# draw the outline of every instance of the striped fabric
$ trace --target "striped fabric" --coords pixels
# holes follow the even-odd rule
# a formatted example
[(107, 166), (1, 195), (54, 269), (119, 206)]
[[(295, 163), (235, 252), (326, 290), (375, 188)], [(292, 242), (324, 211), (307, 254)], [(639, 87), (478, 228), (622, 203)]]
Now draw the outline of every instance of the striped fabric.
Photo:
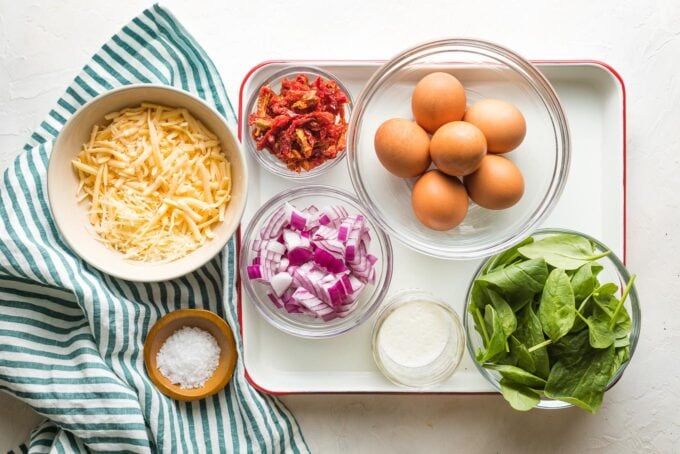
[[(49, 214), (46, 192), (46, 168), (53, 141), (66, 119), (88, 100), (109, 89), (131, 83), (161, 83), (174, 85), (204, 98), (231, 121), (236, 119), (215, 66), (202, 49), (168, 11), (155, 5), (130, 22), (94, 55), (4, 175), (0, 184), (0, 389), (29, 404), (47, 420), (33, 431), (29, 441), (18, 450), (25, 452), (86, 452), (309, 452), (294, 418), (277, 399), (258, 393), (245, 381), (243, 363), (239, 361), (234, 378), (226, 390), (211, 398), (191, 403), (174, 402), (156, 390), (144, 372), (142, 348), (146, 333), (157, 319), (172, 310), (188, 307), (208, 308), (226, 319), (238, 334), (235, 301), (236, 251), (233, 239), (222, 254), (197, 272), (172, 281), (153, 284), (137, 284), (114, 279), (97, 271), (76, 257), (61, 239)], [(239, 357), (242, 345), (238, 338)]]

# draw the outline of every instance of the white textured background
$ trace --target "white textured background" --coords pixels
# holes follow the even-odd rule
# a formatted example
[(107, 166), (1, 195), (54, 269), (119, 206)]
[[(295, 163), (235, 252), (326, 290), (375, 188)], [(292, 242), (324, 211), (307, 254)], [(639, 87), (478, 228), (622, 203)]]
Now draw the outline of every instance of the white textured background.
[[(300, 421), (313, 452), (347, 452), (680, 452), (680, 215), (679, 206), (680, 104), (680, 2), (674, 0), (602, 1), (579, 0), (507, 1), (373, 1), (255, 0), (238, 2), (224, 1), (206, 2), (165, 2), (210, 54), (220, 70), (232, 100), (236, 100), (240, 82), (249, 68), (262, 60), (288, 58), (384, 59), (413, 44), (443, 36), (471, 36), (497, 41), (530, 58), (589, 58), (607, 61), (623, 75), (628, 92), (628, 266), (637, 273), (643, 313), (642, 337), (634, 359), (620, 383), (606, 395), (605, 407), (595, 416), (578, 411), (515, 413), (498, 397), (316, 396), (291, 396), (284, 399)], [(0, 0), (0, 169), (4, 169), (83, 64), (98, 47), (150, 2), (131, 0), (100, 2), (77, 0), (43, 2)], [(0, 394), (0, 451), (20, 442), (39, 418), (15, 399)]]

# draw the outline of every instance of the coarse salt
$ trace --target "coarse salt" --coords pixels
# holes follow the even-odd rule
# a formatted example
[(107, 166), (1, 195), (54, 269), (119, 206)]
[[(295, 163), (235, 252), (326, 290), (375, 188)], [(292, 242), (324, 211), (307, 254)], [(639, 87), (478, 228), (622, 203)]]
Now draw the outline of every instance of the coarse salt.
[(212, 376), (218, 365), (220, 354), (220, 348), (213, 336), (208, 332), (196, 327), (184, 327), (174, 332), (164, 343), (157, 354), (156, 360), (157, 366), (162, 375), (174, 384), (178, 384), (182, 389), (191, 389), (203, 387), (207, 380)]

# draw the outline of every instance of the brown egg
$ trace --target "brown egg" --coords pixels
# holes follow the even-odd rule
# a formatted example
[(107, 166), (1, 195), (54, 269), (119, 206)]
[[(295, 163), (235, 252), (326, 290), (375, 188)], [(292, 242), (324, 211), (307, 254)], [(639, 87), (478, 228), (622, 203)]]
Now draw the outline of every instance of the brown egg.
[(509, 208), (520, 200), (524, 192), (524, 179), (518, 167), (510, 160), (502, 156), (487, 154), (483, 159), (478, 170), (464, 178), (464, 183), (470, 198), (481, 207), (496, 210)]
[(475, 126), (470, 123), (459, 121), (443, 124), (432, 136), (429, 149), (431, 158), (438, 169), (447, 174), (455, 176), (464, 176), (470, 174), (478, 168), (486, 152), (487, 147), (486, 140), (482, 132)]
[(429, 228), (440, 231), (452, 229), (462, 222), (468, 210), (468, 198), (465, 188), (458, 178), (447, 175), (437, 170), (430, 170), (417, 180), (412, 191), (412, 206), (415, 214), (422, 224)]
[(485, 99), (474, 104), (465, 112), (464, 120), (473, 124), (479, 128), (486, 137), (487, 143), (488, 151), (494, 153), (503, 153), (511, 151), (520, 145), (524, 138), (526, 133), (526, 122), (521, 112), (513, 105), (507, 102), (496, 99)]
[(374, 145), (377, 156), (383, 166), (394, 175), (405, 178), (415, 177), (426, 171), (430, 164), (429, 144), (430, 140), (425, 130), (412, 121), (400, 118), (394, 118), (386, 121), (377, 129), (374, 139)]
[(447, 73), (435, 72), (424, 77), (417, 83), (412, 96), (412, 112), (417, 123), (430, 133), (434, 133), (439, 127), (448, 122), (462, 120), (466, 107), (466, 97), (463, 85), (453, 76)]

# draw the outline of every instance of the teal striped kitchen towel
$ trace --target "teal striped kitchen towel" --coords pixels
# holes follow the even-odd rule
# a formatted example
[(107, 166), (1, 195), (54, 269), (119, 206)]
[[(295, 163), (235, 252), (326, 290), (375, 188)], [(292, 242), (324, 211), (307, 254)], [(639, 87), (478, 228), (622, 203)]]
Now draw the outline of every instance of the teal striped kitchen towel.
[[(180, 87), (205, 99), (233, 123), (236, 118), (217, 71), (207, 54), (167, 10), (155, 5), (131, 21), (92, 57), (4, 175), (0, 184), (0, 389), (32, 405), (47, 420), (33, 431), (28, 442), (19, 449), (25, 452), (242, 452), (309, 452), (294, 417), (276, 398), (258, 393), (245, 380), (243, 363), (239, 361), (230, 386), (213, 397), (194, 403), (175, 402), (156, 390), (146, 374), (143, 363), (142, 347), (146, 334), (155, 321), (171, 310), (189, 307), (209, 308), (227, 320), (235, 333), (239, 334), (235, 302), (236, 258), (235, 241), (231, 240), (223, 253), (201, 269), (176, 280), (151, 284), (136, 284), (109, 277), (80, 260), (61, 239), (50, 216), (46, 192), (46, 169), (52, 143), (69, 116), (88, 100), (112, 88), (131, 83), (161, 83)], [(241, 339), (237, 339), (239, 356), (242, 350)]]

